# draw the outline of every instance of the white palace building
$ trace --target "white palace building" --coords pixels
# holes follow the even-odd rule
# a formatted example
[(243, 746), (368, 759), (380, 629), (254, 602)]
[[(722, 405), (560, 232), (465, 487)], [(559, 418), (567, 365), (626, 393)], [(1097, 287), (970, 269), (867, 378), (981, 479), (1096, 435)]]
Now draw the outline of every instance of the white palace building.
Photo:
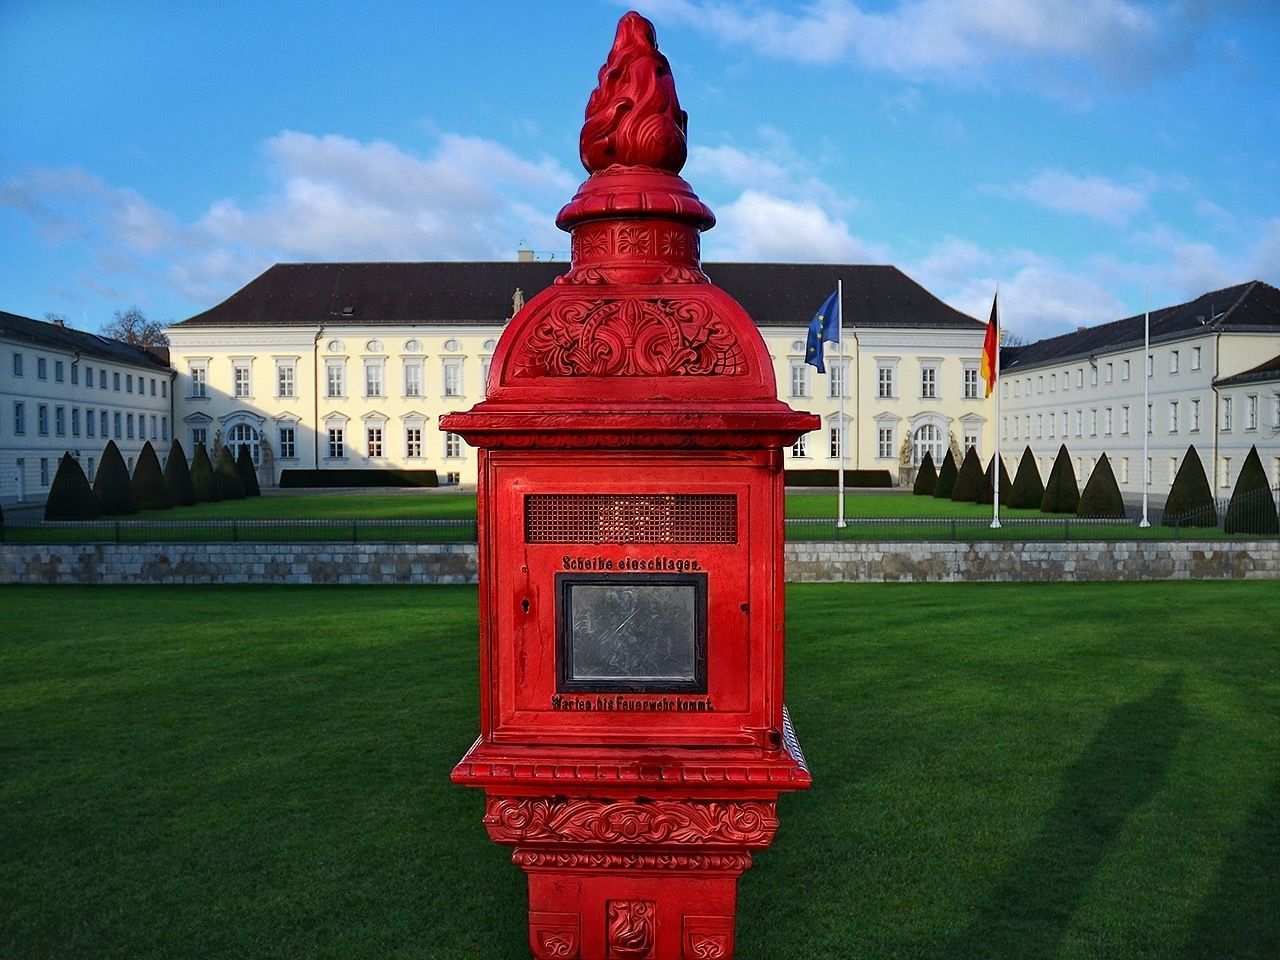
[[(198, 442), (250, 446), (265, 485), (277, 483), (283, 470), (387, 469), (436, 470), (442, 483), (473, 483), (477, 458), (459, 438), (436, 429), (440, 415), (481, 401), (496, 340), (514, 311), (567, 270), (568, 263), (522, 259), (505, 262), (277, 264), (217, 306), (168, 328), (169, 359), (82, 332), (3, 313), (0, 321), (0, 504), (43, 500), (62, 451), (77, 453), (90, 475), (108, 435), (117, 441), (128, 462), (149, 439), (163, 458), (174, 435), (192, 452)], [(1150, 454), (1142, 462), (1143, 317), (1132, 317), (1003, 351), (1000, 422), (995, 420), (995, 397), (985, 398), (978, 370), (986, 324), (951, 308), (892, 266), (722, 263), (704, 265), (708, 274), (755, 318), (771, 351), (780, 398), (820, 415), (824, 425), (788, 451), (787, 470), (835, 470), (843, 444), (848, 470), (887, 470), (893, 480), (906, 479), (926, 451), (939, 463), (947, 448), (975, 447), (985, 460), (999, 441), (1010, 473), (1029, 444), (1045, 476), (1060, 445), (1067, 444), (1082, 484), (1105, 451), (1126, 494), (1140, 493), (1145, 469), (1157, 496), (1164, 494), (1188, 445), (1194, 443), (1220, 494), (1227, 496), (1250, 446), (1257, 445), (1273, 485), (1280, 486), (1280, 291), (1259, 281), (1221, 290), (1151, 313)], [(829, 344), (827, 376), (804, 363), (807, 323), (840, 279), (844, 285), (845, 357)]]

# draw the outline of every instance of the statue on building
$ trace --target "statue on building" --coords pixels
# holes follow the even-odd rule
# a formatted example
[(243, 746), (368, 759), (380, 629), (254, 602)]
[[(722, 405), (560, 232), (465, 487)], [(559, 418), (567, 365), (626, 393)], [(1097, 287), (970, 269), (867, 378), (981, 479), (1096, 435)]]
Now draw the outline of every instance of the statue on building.
[(272, 449), (264, 434), (259, 431), (259, 455), (258, 478), (260, 487), (275, 487), (275, 480), (273, 464), (274, 459)]
[(525, 298), (522, 289), (516, 286), (512, 298), (512, 317), (519, 313), (525, 304)]

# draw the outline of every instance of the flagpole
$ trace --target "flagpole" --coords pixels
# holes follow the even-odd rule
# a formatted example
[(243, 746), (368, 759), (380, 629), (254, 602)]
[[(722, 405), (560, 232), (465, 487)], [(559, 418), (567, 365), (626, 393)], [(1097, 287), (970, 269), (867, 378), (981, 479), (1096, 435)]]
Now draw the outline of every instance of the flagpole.
[(845, 450), (847, 443), (844, 410), (844, 400), (848, 385), (848, 372), (843, 334), (843, 280), (838, 278), (838, 313), (841, 380), (839, 394), (839, 417), (838, 421), (839, 453), (838, 476), (838, 505), (837, 528), (843, 528), (847, 526), (845, 519), (845, 479), (844, 474)]
[(993, 501), (993, 516), (990, 526), (993, 530), (1001, 528), (999, 516), (1000, 492), (1000, 477), (1002, 465), (1000, 447), (1000, 393), (1002, 384), (1000, 378), (1002, 324), (999, 313), (998, 300), (999, 287), (997, 283), (995, 306), (996, 328), (994, 389), (996, 393), (995, 414), (993, 429), (995, 440), (995, 458), (992, 465), (994, 494)]
[(1148, 512), (1149, 490), (1150, 477), (1148, 468), (1149, 454), (1150, 418), (1149, 383), (1151, 371), (1150, 346), (1149, 287), (1144, 292), (1144, 354), (1142, 359), (1144, 374), (1143, 433), (1143, 460), (1142, 464), (1143, 478), (1142, 516), (1139, 525), (1141, 529), (1150, 527)]

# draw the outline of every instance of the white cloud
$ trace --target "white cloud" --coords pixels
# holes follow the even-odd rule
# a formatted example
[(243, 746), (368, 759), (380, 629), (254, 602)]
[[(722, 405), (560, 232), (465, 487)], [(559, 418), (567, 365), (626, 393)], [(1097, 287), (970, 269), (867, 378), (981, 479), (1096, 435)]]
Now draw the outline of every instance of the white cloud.
[(650, 16), (684, 21), (714, 35), (723, 42), (750, 46), (765, 55), (803, 63), (824, 64), (846, 61), (912, 78), (932, 76), (972, 81), (975, 73), (997, 62), (1087, 61), (1093, 68), (1123, 79), (1142, 75), (1154, 68), (1164, 21), (1176, 19), (1170, 9), (1163, 18), (1145, 4), (1123, 0), (1003, 0), (983, 3), (972, 0), (901, 0), (884, 11), (847, 0), (816, 0), (799, 8), (730, 3), (723, 0), (651, 0), (646, 9)]
[(717, 213), (718, 227), (706, 237), (707, 259), (739, 261), (834, 262), (879, 263), (888, 261), (888, 254), (884, 249), (855, 237), (844, 220), (832, 216), (816, 202), (791, 200), (758, 190), (746, 190), (734, 202), (720, 207)]
[(1048, 169), (1037, 174), (1027, 181), (1006, 186), (986, 186), (981, 189), (994, 194), (1022, 199), (1058, 212), (1082, 216), (1113, 225), (1122, 225), (1147, 208), (1148, 198), (1158, 185), (1158, 179), (1146, 174), (1134, 183), (1123, 183), (1098, 175), (1083, 176), (1056, 169)]

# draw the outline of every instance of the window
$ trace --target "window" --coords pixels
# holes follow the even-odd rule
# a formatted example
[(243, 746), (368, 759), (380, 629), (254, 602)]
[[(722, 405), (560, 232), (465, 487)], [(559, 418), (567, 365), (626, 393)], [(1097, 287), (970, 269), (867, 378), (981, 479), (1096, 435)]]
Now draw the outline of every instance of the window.
[(1179, 372), (1179, 350), (1172, 350), (1170, 354), (1170, 374), (1176, 374)]
[(150, 395), (154, 397), (157, 391), (156, 390), (157, 382), (155, 378), (150, 378)]
[(1094, 365), (1091, 366), (1091, 386), (1098, 386), (1098, 369), (1095, 363)]
[(1110, 406), (1104, 409), (1104, 435), (1111, 436), (1113, 432), (1113, 410)]
[(409, 397), (421, 397), (423, 393), (423, 363), (419, 360), (406, 360), (404, 364), (403, 372), (404, 376), (404, 396)]
[(1179, 407), (1178, 401), (1170, 401), (1168, 407), (1168, 432), (1173, 433), (1178, 432), (1179, 425), (1178, 421)]
[(832, 459), (840, 459), (843, 444), (842, 443), (844, 430), (842, 426), (829, 427), (829, 454)]
[(1152, 354), (1148, 354), (1146, 358), (1146, 375), (1149, 379), (1153, 376), (1154, 370), (1154, 358)]
[(895, 456), (894, 443), (894, 428), (881, 426), (878, 430), (878, 457), (882, 459), (890, 459)]
[(381, 427), (375, 427), (371, 426), (366, 428), (367, 444), (367, 454), (368, 458), (381, 458), (383, 455), (383, 431)]
[(1008, 417), (1001, 417), (1001, 439), (1008, 439), (1009, 437)]
[(73, 362), (70, 369), (71, 381), (72, 385), (79, 385), (80, 379), (79, 370), (79, 366), (77, 362)]
[(1012, 439), (1019, 439), (1019, 430), (1018, 426), (1019, 422), (1019, 418), (1015, 415), (1012, 419)]
[(129, 412), (126, 416), (126, 430), (127, 438), (131, 440), (134, 438), (135, 429), (134, 424), (134, 414)]
[(1043, 424), (1043, 414), (1036, 414), (1036, 438), (1043, 438), (1044, 433)]
[(1045, 379), (1043, 375), (1037, 376), (1037, 395), (1043, 395), (1044, 391), (1044, 383)]
[(1001, 383), (1001, 397), (1004, 399), (1008, 399), (1009, 394), (1008, 387), (1008, 381), (1006, 380)]
[(48, 407), (46, 404), (39, 404), (37, 410), (37, 427), (39, 436), (47, 436), (49, 432)]
[(14, 352), (12, 355), (12, 368), (14, 377), (20, 377), (24, 376), (24, 355), (20, 352)]
[(1244, 429), (1248, 431), (1256, 430), (1258, 425), (1258, 395), (1249, 395), (1246, 397), (1245, 410), (1245, 420)]
[(1084, 384), (1084, 379), (1083, 368), (1077, 368), (1077, 388), (1082, 388)]
[(463, 395), (463, 373), (462, 360), (451, 358), (442, 361), (444, 396), (449, 397), (459, 397)]
[(158, 439), (157, 425), (158, 427), (158, 419), (157, 415), (153, 414), (150, 417), (150, 435), (152, 440)]
[(1224, 457), (1222, 461), (1223, 468), (1222, 473), (1221, 487), (1229, 487), (1231, 483), (1231, 457)]
[(446, 458), (458, 458), (462, 456), (462, 441), (460, 436), (454, 433), (446, 432), (444, 436), (444, 454)]
[(384, 363), (380, 360), (375, 361), (365, 361), (364, 367), (365, 381), (365, 397), (384, 397), (383, 383), (384, 379)]
[(293, 426), (280, 426), (278, 429), (278, 441), (279, 457), (282, 459), (296, 459), (296, 428)]
[(66, 435), (66, 418), (65, 409), (62, 405), (55, 408), (55, 435), (61, 437)]
[(1221, 403), (1221, 428), (1224, 432), (1232, 430), (1232, 397), (1223, 397)]
[(106, 368), (99, 368), (98, 375), (99, 373), (99, 388), (104, 391), (108, 389), (107, 372)]
[(1168, 476), (1170, 487), (1172, 485), (1176, 476), (1178, 462), (1176, 456), (1169, 458), (1168, 469)]
[(1089, 435), (1092, 437), (1097, 436), (1098, 428), (1098, 412), (1096, 408), (1090, 410), (1090, 431)]
[(1057, 389), (1057, 374), (1051, 374), (1049, 380), (1049, 393), (1056, 393)]
[(1131, 378), (1131, 361), (1127, 359), (1122, 362), (1122, 381), (1129, 381)]
[(252, 397), (251, 386), (251, 367), (247, 364), (236, 364), (233, 369), (233, 375), (234, 397), (239, 398)]
[(1107, 362), (1105, 369), (1105, 382), (1109, 384), (1114, 381), (1114, 364), (1111, 362)]
[(944, 450), (942, 432), (936, 425), (926, 424), (916, 429), (913, 446), (913, 466), (919, 466), (924, 457), (927, 453), (936, 467), (941, 464), (944, 458)]
[(801, 435), (791, 448), (792, 457), (807, 458), (807, 435)]
[(1192, 348), (1191, 363), (1191, 368), (1193, 371), (1197, 371), (1201, 369), (1201, 346), (1196, 346)]
[(1075, 418), (1075, 434), (1078, 438), (1083, 436), (1083, 411), (1077, 408)]
[(133, 391), (133, 383), (134, 379), (132, 374), (126, 374), (126, 392), (131, 394)]
[(107, 439), (109, 435), (108, 424), (108, 412), (104, 410), (100, 414), (100, 435), (102, 439)]
[(893, 398), (896, 396), (895, 385), (895, 368), (889, 364), (880, 364), (878, 367), (878, 397), (884, 399)]
[(161, 438), (164, 442), (169, 440), (169, 428), (167, 415), (161, 415)]
[(345, 457), (345, 451), (343, 433), (343, 429), (339, 427), (332, 427), (328, 429), (328, 457), (331, 459), (341, 459)]
[(14, 419), (14, 431), (15, 435), (25, 435), (26, 431), (25, 412), (25, 404), (22, 402), (15, 402), (13, 407)]
[(138, 438), (145, 441), (147, 439), (146, 422), (146, 415), (140, 413), (137, 418), (138, 422)]
[(1047, 429), (1047, 436), (1053, 438), (1055, 434), (1056, 422), (1056, 411), (1052, 411), (1048, 414)]
[(73, 437), (80, 437), (81, 433), (81, 412), (79, 407), (73, 407), (71, 413), (71, 432)]
[(406, 427), (405, 433), (406, 447), (406, 457), (411, 458), (420, 458), (422, 455), (422, 428), (418, 427)]
[(847, 397), (846, 383), (847, 363), (841, 360), (832, 363), (829, 367), (829, 398)]
[(966, 453), (971, 449), (977, 451), (978, 441), (977, 434), (965, 433), (963, 446)]
[(202, 365), (190, 367), (191, 389), (190, 398), (203, 398), (207, 397), (207, 367)]
[(294, 398), (296, 389), (295, 382), (295, 364), (291, 361), (277, 363), (276, 371), (277, 379), (277, 398)]
[(345, 362), (338, 360), (327, 360), (326, 365), (326, 374), (327, 396), (332, 398), (345, 396)]
[(1070, 379), (1070, 371), (1068, 370), (1063, 371), (1061, 380), (1063, 393), (1069, 391)]
[(1121, 414), (1120, 431), (1122, 435), (1128, 435), (1130, 428), (1130, 407), (1126, 405), (1121, 407)]
[(1148, 402), (1146, 410), (1146, 431), (1149, 436), (1153, 431), (1154, 416), (1153, 415), (1153, 404)]
[(1126, 485), (1129, 481), (1129, 457), (1122, 457), (1120, 463), (1120, 473), (1119, 482)]
[(1200, 428), (1200, 399), (1192, 399), (1190, 402), (1191, 406), (1190, 425), (1189, 429), (1193, 432), (1198, 432)]
[(47, 363), (47, 359), (43, 357), (37, 357), (37, 378), (41, 380), (47, 380), (48, 376)]
[(117, 411), (113, 416), (113, 435), (115, 439), (123, 439), (123, 432), (122, 428), (123, 420), (122, 415)]
[(807, 397), (809, 386), (808, 366), (802, 362), (793, 361), (790, 366), (790, 397)]
[(201, 427), (191, 427), (192, 454), (194, 456), (195, 447), (203, 445), (207, 445), (207, 428)]
[(96, 470), (95, 469), (95, 458), (90, 456), (87, 460), (88, 465), (87, 474), (87, 479), (92, 483), (95, 477)]
[(481, 359), (481, 384), (483, 395), (487, 397), (488, 391), (488, 384), (491, 367), (491, 358), (487, 357)]
[(163, 398), (167, 398), (167, 391), (168, 381), (163, 379), (160, 383), (161, 397)]
[(49, 458), (40, 458), (40, 482), (41, 486), (48, 486), (50, 482)]
[(964, 388), (963, 395), (965, 399), (979, 399), (979, 371), (977, 367), (970, 365), (966, 365), (963, 372), (963, 384)]
[(88, 408), (85, 413), (85, 431), (87, 437), (95, 437), (96, 433), (96, 416), (94, 408)]
[(938, 399), (938, 370), (936, 366), (928, 365), (921, 366), (921, 399)]
[(95, 371), (92, 366), (86, 366), (85, 373), (85, 386), (92, 389), (95, 385), (94, 377)]

